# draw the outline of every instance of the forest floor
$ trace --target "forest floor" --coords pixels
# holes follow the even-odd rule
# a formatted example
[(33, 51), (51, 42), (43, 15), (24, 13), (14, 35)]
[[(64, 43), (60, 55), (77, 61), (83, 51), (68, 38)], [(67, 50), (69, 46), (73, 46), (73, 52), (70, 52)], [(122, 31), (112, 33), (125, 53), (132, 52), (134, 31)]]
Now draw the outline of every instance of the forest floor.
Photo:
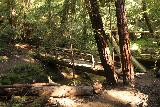
[[(126, 87), (122, 85), (121, 84), (121, 80), (119, 84), (116, 88), (114, 88), (109, 86), (105, 86), (101, 91), (99, 94), (95, 94), (90, 96), (70, 97), (62, 98), (56, 98), (50, 97), (49, 102), (51, 103), (47, 103), (46, 106), (47, 107), (93, 107), (147, 107), (160, 107), (160, 79), (156, 78), (154, 72), (149, 71), (145, 73), (136, 73), (135, 76), (135, 86), (133, 87)], [(34, 59), (26, 54), (29, 50), (24, 48), (23, 51), (23, 53), (21, 50), (17, 50), (21, 52), (21, 54), (15, 52), (13, 56), (8, 58), (8, 60), (3, 62), (0, 62), (0, 71), (1, 75), (5, 73), (8, 69), (10, 69), (18, 63), (36, 63)]]

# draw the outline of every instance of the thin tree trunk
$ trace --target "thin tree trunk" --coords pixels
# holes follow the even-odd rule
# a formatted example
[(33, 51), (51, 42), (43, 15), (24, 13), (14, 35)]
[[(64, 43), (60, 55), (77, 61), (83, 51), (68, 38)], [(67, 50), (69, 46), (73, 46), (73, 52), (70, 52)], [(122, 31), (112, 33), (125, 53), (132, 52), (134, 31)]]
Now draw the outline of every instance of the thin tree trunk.
[(142, 3), (143, 15), (144, 18), (149, 31), (151, 34), (152, 36), (154, 33), (154, 31), (152, 27), (151, 22), (148, 16), (147, 9), (147, 5), (145, 0), (142, 0)]
[(82, 42), (81, 40), (82, 43), (81, 48), (82, 50), (87, 49), (87, 46), (88, 42), (87, 44), (88, 39), (88, 35), (87, 30), (88, 29), (87, 26), (87, 14), (85, 6), (85, 4), (83, 4), (82, 8), (83, 8), (82, 12), (83, 22), (82, 35)]
[(53, 53), (55, 54), (55, 58), (57, 58), (57, 54), (55, 49), (56, 47), (56, 43), (57, 39), (56, 35), (58, 35), (57, 29), (58, 30), (56, 25), (54, 21), (52, 20), (53, 14), (52, 16), (52, 11), (53, 11), (51, 7), (52, 0), (46, 0), (46, 3), (48, 7), (48, 19), (47, 24), (49, 28), (50, 32), (49, 36), (51, 41), (51, 44), (53, 44), (50, 48), (51, 51), (53, 48)]
[(116, 5), (116, 9), (117, 23), (119, 38), (120, 49), (121, 57), (122, 66), (123, 76), (123, 81), (125, 85), (127, 85), (132, 82), (133, 78), (134, 78), (134, 74), (133, 72), (131, 58), (130, 43), (128, 30), (127, 21), (125, 10), (125, 0), (117, 0)]
[(99, 12), (99, 8), (98, 5), (97, 0), (85, 0), (86, 6), (88, 9), (88, 11), (92, 25), (92, 27), (94, 30), (95, 39), (97, 44), (98, 50), (102, 64), (103, 65), (106, 76), (106, 78), (107, 82), (111, 85), (115, 85), (117, 82), (116, 78), (117, 79), (115, 71), (114, 63), (112, 59), (112, 57), (110, 53), (108, 42), (106, 42), (105, 35), (106, 37), (105, 32), (103, 28), (103, 25), (101, 16)]
[(65, 0), (63, 6), (63, 8), (61, 18), (61, 23), (60, 28), (62, 32), (62, 36), (63, 34), (64, 33), (66, 29), (66, 25), (65, 25), (68, 19), (69, 8), (70, 0)]

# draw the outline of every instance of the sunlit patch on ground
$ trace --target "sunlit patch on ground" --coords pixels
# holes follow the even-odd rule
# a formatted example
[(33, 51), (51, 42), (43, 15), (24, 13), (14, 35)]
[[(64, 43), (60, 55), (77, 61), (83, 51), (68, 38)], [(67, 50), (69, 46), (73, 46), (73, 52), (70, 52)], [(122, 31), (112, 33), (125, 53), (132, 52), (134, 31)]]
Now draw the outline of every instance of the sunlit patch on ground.
[(133, 107), (136, 106), (140, 106), (140, 105), (144, 107), (147, 107), (148, 95), (138, 92), (140, 91), (128, 90), (113, 89), (111, 90), (106, 90), (106, 96), (110, 96), (110, 97), (118, 100), (119, 101), (124, 103), (125, 104), (129, 104), (133, 106)]
[(66, 98), (56, 98), (50, 97), (49, 102), (53, 104), (58, 106), (59, 105), (63, 106), (64, 107), (77, 107), (77, 105), (81, 105), (75, 102), (77, 101), (72, 100), (74, 99)]
[(17, 43), (19, 44), (15, 44), (16, 49), (17, 48), (25, 49), (32, 48), (27, 44), (21, 44)]

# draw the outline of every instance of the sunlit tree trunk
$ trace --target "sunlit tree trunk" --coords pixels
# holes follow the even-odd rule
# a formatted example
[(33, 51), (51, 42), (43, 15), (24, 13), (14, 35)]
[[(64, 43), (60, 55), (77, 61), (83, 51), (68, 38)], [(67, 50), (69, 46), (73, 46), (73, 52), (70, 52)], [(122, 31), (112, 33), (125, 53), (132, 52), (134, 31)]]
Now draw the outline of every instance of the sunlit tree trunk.
[(120, 49), (121, 57), (122, 66), (123, 76), (123, 81), (125, 85), (127, 85), (132, 82), (133, 78), (134, 78), (134, 74), (132, 66), (131, 58), (130, 43), (128, 30), (127, 21), (125, 10), (125, 0), (117, 0), (116, 3), (116, 9), (117, 23), (119, 38)]
[(111, 85), (115, 85), (117, 82), (116, 77), (117, 79), (115, 72), (114, 61), (113, 63), (112, 57), (110, 53), (109, 47), (108, 43), (105, 38), (105, 32), (103, 28), (103, 25), (101, 16), (99, 12), (99, 8), (98, 5), (97, 0), (85, 0), (86, 6), (88, 9), (88, 11), (92, 25), (92, 27), (94, 31), (95, 39), (97, 44), (98, 50), (102, 64), (103, 65), (106, 76), (106, 78), (107, 82)]

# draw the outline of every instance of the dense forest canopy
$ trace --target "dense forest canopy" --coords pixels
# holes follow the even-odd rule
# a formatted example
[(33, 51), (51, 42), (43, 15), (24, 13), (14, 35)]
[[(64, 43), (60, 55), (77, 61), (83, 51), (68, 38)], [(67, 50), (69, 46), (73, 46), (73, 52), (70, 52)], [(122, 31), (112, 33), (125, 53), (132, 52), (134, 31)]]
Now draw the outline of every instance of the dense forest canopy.
[[(62, 40), (64, 41), (55, 44), (59, 46), (62, 45), (66, 45), (70, 42), (68, 42), (69, 35), (73, 35), (72, 40), (73, 38), (74, 48), (90, 49), (90, 50), (95, 48), (92, 30), (88, 15), (86, 10), (85, 5), (83, 0), (73, 1), (75, 0), (19, 0), (1, 0), (0, 5), (0, 13), (1, 31), (1, 35), (11, 36), (11, 38), (19, 39), (23, 39), (24, 35), (27, 38), (40, 38), (38, 39), (45, 38), (42, 40), (46, 40), (50, 38), (50, 34), (54, 36), (51, 38), (57, 38), (56, 36), (62, 38), (58, 40), (54, 40), (54, 42)], [(148, 27), (143, 16), (143, 13), (147, 12), (149, 19), (150, 23), (152, 23), (152, 28), (155, 31), (159, 31), (159, 1), (153, 0), (145, 0), (147, 8), (144, 12), (143, 7), (142, 0), (126, 0), (126, 5), (129, 31), (148, 31)], [(116, 30), (116, 22), (114, 1), (104, 0), (99, 0), (99, 4), (104, 25), (104, 28), (107, 34), (110, 29), (110, 24), (113, 30)], [(87, 43), (86, 47), (84, 43)], [(68, 37), (64, 38), (63, 36)]]

